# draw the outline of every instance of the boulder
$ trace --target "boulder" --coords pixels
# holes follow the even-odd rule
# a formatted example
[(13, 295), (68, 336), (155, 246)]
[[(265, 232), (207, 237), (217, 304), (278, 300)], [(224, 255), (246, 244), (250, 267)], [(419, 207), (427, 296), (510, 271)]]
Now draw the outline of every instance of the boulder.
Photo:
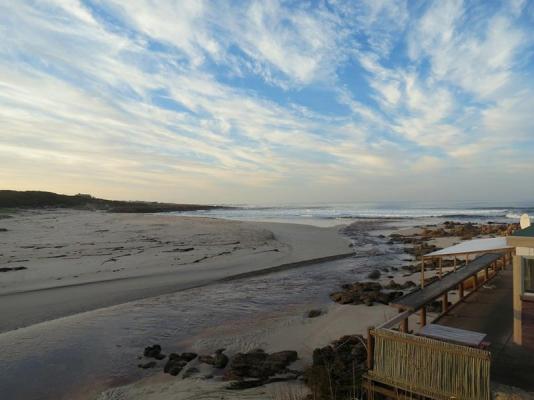
[(314, 310), (310, 310), (307, 314), (307, 317), (310, 318), (315, 318), (321, 315), (322, 315), (322, 310), (316, 309), (312, 309)]
[(198, 368), (194, 367), (190, 367), (183, 373), (182, 378), (185, 379), (190, 377), (194, 375), (199, 373), (200, 372)]
[(204, 364), (214, 365), (215, 361), (214, 357), (210, 355), (202, 355), (198, 356), (199, 363), (206, 363)]
[(144, 356), (148, 358), (154, 358), (158, 360), (165, 358), (165, 355), (161, 354), (161, 346), (158, 344), (154, 344), (156, 345), (149, 346), (144, 349)]
[(297, 360), (298, 356), (297, 351), (282, 351), (270, 354), (265, 353), (262, 349), (257, 349), (247, 353), (239, 353), (234, 356), (230, 362), (230, 369), (227, 375), (227, 379), (237, 379), (242, 380), (246, 378), (255, 378), (266, 381), (269, 377), (287, 372), (287, 367), (293, 362)]
[(379, 270), (375, 269), (367, 275), (367, 278), (370, 279), (376, 280), (380, 278), (381, 274), (381, 272)]
[(213, 358), (214, 358), (213, 366), (216, 368), (220, 369), (224, 369), (228, 363), (229, 362), (229, 358), (224, 354), (223, 353), (225, 349), (221, 349), (217, 350)]
[(164, 373), (167, 373), (176, 377), (187, 364), (187, 361), (184, 360), (179, 357), (173, 357), (172, 359), (170, 356), (167, 362), (164, 367)]
[(197, 357), (197, 354), (195, 353), (189, 352), (185, 352), (180, 355), (180, 357), (184, 360), (189, 362), (190, 361), (191, 361)]

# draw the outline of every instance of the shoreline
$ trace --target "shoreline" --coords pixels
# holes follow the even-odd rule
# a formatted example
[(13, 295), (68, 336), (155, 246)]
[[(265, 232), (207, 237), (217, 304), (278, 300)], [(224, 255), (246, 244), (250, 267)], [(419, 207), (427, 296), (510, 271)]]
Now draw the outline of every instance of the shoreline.
[[(16, 265), (25, 265), (26, 270), (0, 274), (0, 312), (3, 316), (0, 326), (0, 333), (57, 318), (140, 299), (211, 284), (295, 268), (350, 256), (354, 253), (346, 237), (339, 233), (340, 227), (324, 228), (295, 224), (239, 222), (207, 218), (149, 215), (119, 215), (74, 211), (39, 211), (17, 220), (17, 216), (7, 220), (8, 233), (15, 232), (11, 249), (7, 245), (4, 260), (8, 265), (21, 259)], [(133, 235), (114, 235), (112, 247), (119, 255), (113, 255), (107, 242), (98, 243), (98, 234), (87, 236), (86, 230), (76, 231), (76, 225), (97, 217), (101, 218), (96, 224), (92, 222), (91, 230), (98, 233), (103, 231), (120, 231), (125, 226), (135, 225), (136, 245), (131, 245)], [(59, 231), (56, 238), (47, 238), (47, 246), (35, 245), (44, 235), (38, 230), (28, 237), (28, 228), (35, 219), (55, 220), (65, 230), (74, 231), (73, 237), (67, 237)], [(43, 258), (34, 255), (33, 259), (28, 256), (27, 249), (46, 248), (46, 260), (55, 260), (43, 266)], [(119, 267), (121, 252), (133, 252), (126, 246), (134, 247), (141, 254), (137, 256), (128, 254), (128, 263), (122, 271)], [(100, 255), (80, 255), (84, 249), (80, 237), (93, 244), (91, 251)], [(71, 262), (86, 274), (91, 269), (96, 272), (84, 277), (80, 273), (69, 277)], [(111, 256), (113, 266), (102, 272), (103, 266)], [(183, 264), (176, 265), (176, 254), (186, 258)], [(13, 279), (18, 275), (24, 274), (25, 278), (19, 281)], [(211, 245), (217, 241), (224, 244), (218, 247)], [(179, 230), (179, 239), (170, 240), (176, 235)], [(32, 268), (38, 278), (32, 279)], [(148, 246), (142, 239), (149, 237)], [(22, 234), (27, 242), (20, 242)], [(0, 240), (7, 238), (5, 232)]]
[[(49, 303), (78, 307), (88, 301), (103, 302), (77, 313), (0, 334), (0, 350), (5, 356), (0, 366), (7, 374), (1, 390), (18, 395), (13, 398), (30, 399), (42, 392), (45, 382), (48, 392), (40, 397), (53, 399), (64, 397), (83, 400), (148, 399), (161, 400), (190, 399), (193, 394), (206, 399), (233, 398), (269, 399), (267, 392), (272, 385), (237, 392), (224, 389), (228, 384), (220, 371), (210, 371), (198, 363), (190, 365), (202, 372), (187, 379), (165, 375), (161, 372), (165, 359), (148, 371), (137, 367), (144, 346), (160, 343), (165, 353), (190, 351), (207, 356), (224, 347), (229, 357), (260, 347), (269, 353), (286, 350), (297, 351), (299, 356), (295, 369), (301, 371), (312, 362), (311, 355), (314, 349), (325, 346), (344, 335), (364, 334), (368, 326), (383, 322), (397, 311), (384, 304), (375, 302), (371, 308), (355, 297), (350, 304), (336, 304), (331, 296), (348, 282), (369, 281), (370, 272), (380, 269), (381, 275), (375, 282), (385, 289), (391, 280), (401, 284), (409, 280), (418, 281), (417, 260), (408, 249), (458, 240), (465, 229), (464, 224), (452, 225), (449, 237), (440, 239), (437, 224), (422, 225), (420, 220), (391, 222), (363, 221), (353, 225), (326, 229), (291, 224), (247, 223), (198, 218), (144, 216), (134, 230), (138, 235), (141, 228), (150, 230), (150, 246), (156, 244), (157, 255), (165, 249), (186, 248), (182, 237), (169, 240), (154, 235), (154, 229), (162, 230), (162, 234), (173, 234), (174, 230), (166, 231), (165, 224), (176, 224), (189, 229), (196, 225), (195, 247), (208, 254), (219, 254), (227, 243), (235, 244), (237, 231), (241, 235), (238, 253), (243, 265), (230, 271), (225, 268), (212, 268), (228, 256), (203, 261), (186, 268), (182, 266), (172, 273), (115, 280), (110, 282), (60, 288), (9, 296), (13, 301), (5, 308), (21, 321), (26, 317), (20, 312), (25, 298), (33, 308), (37, 302), (47, 312), (50, 305), (31, 298), (36, 294), (56, 293), (58, 297)], [(199, 280), (199, 272), (221, 274), (217, 281), (203, 281), (195, 288), (181, 290), (167, 278), (191, 267)], [(336, 243), (344, 243), (339, 249), (350, 249), (351, 258), (339, 258), (341, 253), (327, 256), (338, 260), (311, 264), (306, 259), (322, 250), (313, 243), (324, 242), (325, 235)], [(288, 256), (305, 258), (300, 261), (266, 270), (259, 264)], [(115, 299), (117, 305), (105, 306), (105, 297), (113, 292), (133, 294), (134, 300)], [(119, 216), (124, 232), (132, 232), (130, 217)], [(35, 384), (21, 386), (22, 373), (36, 377)], [(59, 378), (47, 365), (63, 366), (64, 371)], [(56, 250), (51, 242), (43, 251), (70, 251), (69, 246)], [(308, 312), (317, 309), (322, 311), (317, 318), (308, 318)], [(40, 365), (31, 366), (36, 352), (40, 352)], [(198, 259), (199, 253), (188, 251), (189, 259)], [(174, 252), (163, 252), (163, 264)], [(286, 245), (291, 235), (296, 235), (293, 246)], [(215, 379), (204, 380), (205, 375), (214, 375)], [(304, 387), (296, 380), (296, 386), (300, 391)], [(72, 364), (72, 360), (84, 360), (79, 364)], [(210, 243), (207, 248), (201, 246), (204, 241)], [(100, 261), (110, 256), (100, 254)], [(342, 234), (350, 238), (339, 241)], [(98, 225), (89, 230), (100, 230)], [(427, 271), (429, 277), (436, 271)]]

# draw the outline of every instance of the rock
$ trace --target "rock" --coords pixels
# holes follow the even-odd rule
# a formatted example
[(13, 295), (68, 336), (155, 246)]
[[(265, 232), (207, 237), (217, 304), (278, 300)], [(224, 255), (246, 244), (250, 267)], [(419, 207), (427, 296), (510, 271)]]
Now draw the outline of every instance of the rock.
[(151, 361), (144, 364), (138, 364), (138, 367), (144, 369), (152, 368), (156, 366), (157, 363), (155, 361)]
[(229, 360), (228, 357), (222, 352), (226, 349), (220, 349), (215, 352), (213, 367), (220, 369), (224, 369), (228, 363)]
[(310, 310), (307, 315), (308, 318), (315, 318), (321, 315), (322, 315), (322, 310), (316, 309), (312, 309), (314, 310)]
[(345, 291), (341, 292), (335, 292), (330, 295), (330, 298), (335, 302), (342, 304), (347, 304), (354, 303), (355, 299), (352, 293)]
[(256, 378), (265, 383), (269, 377), (287, 372), (287, 367), (299, 357), (296, 351), (283, 351), (270, 354), (265, 353), (263, 350), (258, 349), (247, 353), (239, 353), (234, 356), (230, 362), (230, 368), (227, 374), (227, 379), (238, 379), (242, 380), (246, 378)]
[(187, 369), (182, 376), (183, 380), (184, 379), (188, 378), (194, 375), (199, 373), (200, 372), (198, 368), (194, 367), (191, 367)]
[(273, 353), (268, 356), (263, 365), (266, 374), (269, 376), (285, 372), (286, 367), (298, 359), (298, 355), (296, 351), (282, 351), (280, 352)]
[(161, 346), (158, 344), (154, 344), (156, 345), (146, 347), (144, 350), (144, 356), (148, 358), (154, 358), (160, 360), (164, 358), (165, 358), (165, 356), (161, 354)]
[(164, 367), (164, 373), (169, 373), (170, 375), (177, 376), (181, 371), (187, 364), (187, 361), (184, 360), (179, 357), (177, 358), (172, 358), (170, 356), (167, 362)]
[(5, 228), (0, 228), (0, 232), (6, 232), (9, 230)]
[(262, 367), (264, 362), (267, 358), (267, 354), (261, 349), (253, 350), (247, 353), (238, 353), (230, 360), (230, 375), (240, 378), (249, 377), (257, 378), (264, 377)]
[(199, 362), (211, 365), (214, 365), (215, 361), (214, 357), (210, 355), (202, 355), (198, 357)]
[(181, 371), (188, 363), (190, 361), (198, 356), (194, 353), (182, 353), (181, 355), (176, 353), (170, 353), (168, 359), (168, 360), (164, 367), (164, 373), (168, 373), (174, 376), (178, 375)]
[(381, 272), (379, 270), (375, 269), (367, 275), (367, 278), (375, 280), (379, 279), (381, 275)]
[(186, 353), (182, 353), (180, 356), (182, 359), (188, 362), (191, 361), (197, 357), (197, 355), (196, 353), (188, 352), (184, 352)]

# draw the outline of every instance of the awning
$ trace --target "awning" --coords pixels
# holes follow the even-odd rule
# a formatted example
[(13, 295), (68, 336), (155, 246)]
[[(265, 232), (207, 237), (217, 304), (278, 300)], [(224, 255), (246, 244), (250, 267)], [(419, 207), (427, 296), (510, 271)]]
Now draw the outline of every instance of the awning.
[(515, 246), (509, 246), (506, 241), (506, 237), (498, 237), (496, 238), (489, 238), (469, 240), (450, 247), (445, 248), (425, 255), (424, 257), (438, 257), (452, 255), (475, 253), (480, 253), (511, 249)]

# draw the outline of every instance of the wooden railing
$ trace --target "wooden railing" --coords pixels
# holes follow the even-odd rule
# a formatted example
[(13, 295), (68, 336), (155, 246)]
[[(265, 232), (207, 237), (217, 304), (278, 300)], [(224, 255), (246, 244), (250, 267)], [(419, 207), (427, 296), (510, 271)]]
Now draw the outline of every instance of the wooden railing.
[(412, 393), (435, 399), (489, 400), (491, 395), (490, 388), (490, 352), (483, 350), (444, 342), (432, 339), (386, 329), (375, 329), (370, 332), (372, 337), (370, 353), (372, 360), (367, 376), (369, 380), (368, 386), (372, 386), (377, 382), (408, 393)]

